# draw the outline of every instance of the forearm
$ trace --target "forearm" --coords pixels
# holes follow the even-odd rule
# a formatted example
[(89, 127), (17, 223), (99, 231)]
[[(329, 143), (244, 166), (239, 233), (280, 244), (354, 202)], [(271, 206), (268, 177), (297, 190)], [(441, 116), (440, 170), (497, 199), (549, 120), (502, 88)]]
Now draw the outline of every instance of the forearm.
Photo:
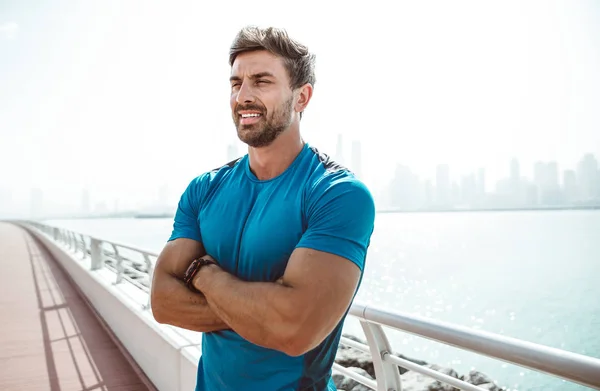
[(294, 289), (278, 283), (260, 282), (245, 282), (217, 267), (211, 267), (201, 271), (203, 275), (198, 277), (196, 287), (202, 290), (210, 307), (218, 317), (228, 324), (231, 328), (248, 341), (260, 346), (285, 352), (294, 355), (298, 342), (297, 338), (302, 327), (296, 315), (298, 308), (294, 308)]
[(160, 323), (164, 323), (194, 331), (203, 332), (210, 332), (231, 328), (210, 308), (204, 295), (190, 291), (180, 279), (170, 275), (165, 275), (160, 278), (155, 280), (155, 285), (152, 292), (151, 304), (154, 317)]

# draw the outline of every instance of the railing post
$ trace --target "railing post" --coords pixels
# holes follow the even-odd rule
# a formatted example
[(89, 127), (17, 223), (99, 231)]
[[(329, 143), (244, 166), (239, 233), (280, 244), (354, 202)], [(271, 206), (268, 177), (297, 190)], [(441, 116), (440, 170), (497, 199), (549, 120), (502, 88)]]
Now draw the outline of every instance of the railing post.
[(73, 252), (76, 253), (79, 249), (79, 242), (77, 238), (77, 235), (73, 232), (71, 232), (72, 236), (73, 243), (74, 245)]
[(114, 250), (115, 258), (117, 262), (116, 268), (117, 270), (117, 278), (115, 284), (118, 284), (122, 282), (123, 278), (124, 270), (123, 259), (119, 254), (117, 247), (115, 244), (111, 243), (112, 246)]
[(88, 256), (87, 251), (87, 247), (84, 235), (80, 233), (79, 235), (81, 241), (82, 259), (84, 259)]
[(54, 241), (58, 242), (59, 238), (59, 232), (58, 228), (54, 227), (52, 229), (53, 233), (53, 237)]
[(74, 244), (73, 250), (75, 254), (79, 249), (79, 242), (77, 238), (77, 236), (75, 232), (71, 232), (72, 236), (73, 246)]
[(102, 241), (98, 239), (91, 237), (90, 240), (91, 267), (91, 270), (96, 270), (100, 269), (104, 267), (104, 260), (102, 252)]
[(360, 322), (365, 334), (371, 352), (377, 384), (377, 391), (400, 391), (402, 390), (399, 372), (398, 368), (395, 364), (384, 362), (384, 355), (393, 353), (391, 347), (382, 327), (377, 324), (371, 323), (365, 320), (361, 320)]

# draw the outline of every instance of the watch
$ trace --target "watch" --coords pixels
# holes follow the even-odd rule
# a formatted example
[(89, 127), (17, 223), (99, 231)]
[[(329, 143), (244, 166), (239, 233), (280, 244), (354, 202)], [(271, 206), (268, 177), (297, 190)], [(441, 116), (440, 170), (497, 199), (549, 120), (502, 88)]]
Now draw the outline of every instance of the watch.
[(184, 275), (183, 281), (190, 290), (194, 291), (198, 291), (193, 285), (193, 280), (196, 275), (202, 267), (211, 264), (215, 264), (217, 263), (209, 259), (204, 258), (200, 258), (194, 259), (186, 271)]

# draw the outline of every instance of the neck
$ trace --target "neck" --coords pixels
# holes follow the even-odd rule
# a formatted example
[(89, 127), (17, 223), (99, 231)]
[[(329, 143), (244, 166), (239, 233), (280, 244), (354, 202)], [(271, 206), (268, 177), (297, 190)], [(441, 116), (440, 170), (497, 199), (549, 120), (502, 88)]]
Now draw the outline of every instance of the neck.
[(269, 146), (258, 148), (248, 147), (249, 165), (251, 170), (259, 180), (266, 180), (271, 179), (283, 173), (292, 163), (301, 151), (304, 145), (304, 143), (298, 129), (291, 128), (285, 131), (276, 138)]

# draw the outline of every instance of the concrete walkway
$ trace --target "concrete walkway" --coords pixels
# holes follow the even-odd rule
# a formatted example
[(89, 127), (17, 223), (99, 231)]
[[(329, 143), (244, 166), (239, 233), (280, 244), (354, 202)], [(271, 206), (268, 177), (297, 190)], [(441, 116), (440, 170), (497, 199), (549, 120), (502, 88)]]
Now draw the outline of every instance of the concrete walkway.
[(155, 390), (148, 380), (122, 350), (61, 268), (45, 248), (25, 230), (17, 226), (0, 222), (0, 391), (17, 391), (71, 391), (82, 390), (124, 391)]

